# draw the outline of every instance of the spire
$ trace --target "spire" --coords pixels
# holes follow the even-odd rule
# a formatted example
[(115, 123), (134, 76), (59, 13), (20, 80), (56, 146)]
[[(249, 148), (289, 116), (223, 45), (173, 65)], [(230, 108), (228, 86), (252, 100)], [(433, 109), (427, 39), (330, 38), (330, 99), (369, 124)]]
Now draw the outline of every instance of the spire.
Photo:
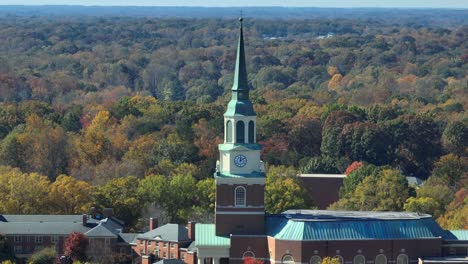
[(233, 116), (237, 115), (250, 116), (254, 116), (256, 115), (254, 111), (253, 106), (249, 98), (249, 90), (247, 78), (247, 73), (246, 68), (244, 47), (243, 28), (242, 21), (243, 23), (243, 17), (239, 18), (240, 24), (240, 33), (238, 42), (236, 63), (233, 86), (231, 92), (232, 96), (224, 116)]
[(239, 18), (240, 26), (240, 33), (238, 42), (237, 53), (235, 72), (234, 78), (234, 82), (232, 88), (233, 91), (248, 91), (247, 73), (246, 69), (245, 56), (244, 48), (243, 27), (243, 18), (241, 17)]

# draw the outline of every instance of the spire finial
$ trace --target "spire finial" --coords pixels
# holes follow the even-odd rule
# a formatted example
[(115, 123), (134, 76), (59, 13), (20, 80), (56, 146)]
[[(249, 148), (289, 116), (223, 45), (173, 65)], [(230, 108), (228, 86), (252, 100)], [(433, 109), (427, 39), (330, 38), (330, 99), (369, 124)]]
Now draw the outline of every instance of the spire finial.
[(242, 90), (243, 91), (248, 91), (248, 87), (247, 76), (245, 61), (244, 45), (243, 30), (243, 18), (242, 15), (239, 19), (240, 23), (240, 28), (238, 44), (237, 51), (236, 65), (235, 70), (234, 83), (232, 89), (233, 90), (238, 91)]

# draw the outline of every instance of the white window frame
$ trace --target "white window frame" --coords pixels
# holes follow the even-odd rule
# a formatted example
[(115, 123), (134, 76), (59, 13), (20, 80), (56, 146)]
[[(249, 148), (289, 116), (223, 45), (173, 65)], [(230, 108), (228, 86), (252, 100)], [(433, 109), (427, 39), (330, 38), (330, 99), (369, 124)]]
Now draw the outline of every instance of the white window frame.
[[(366, 259), (364, 255), (360, 254), (356, 255), (353, 259), (353, 264), (366, 264)], [(359, 258), (361, 258), (362, 256), (363, 261), (362, 263), (358, 263), (357, 260)]]
[(322, 258), (318, 255), (313, 255), (315, 256), (312, 256), (309, 262), (311, 263), (309, 264), (316, 264), (317, 262), (313, 261), (316, 260), (318, 259), (318, 263), (320, 263), (322, 262)]
[(281, 263), (286, 264), (296, 263), (295, 262), (293, 256), (290, 254), (285, 254), (282, 258)]
[(43, 237), (41, 236), (35, 236), (35, 244), (39, 244), (43, 243)]
[[(242, 186), (239, 186), (235, 188), (234, 193), (234, 199), (235, 207), (246, 207), (246, 198), (247, 194), (246, 192), (246, 188)], [(238, 190), (241, 191), (243, 191), (243, 196), (245, 197), (238, 197)]]
[(401, 263), (404, 264), (409, 264), (410, 260), (409, 262), (409, 256), (406, 254), (400, 254), (397, 256), (396, 263), (396, 264), (400, 264), (398, 260), (401, 258), (399, 257), (406, 257), (406, 263)]

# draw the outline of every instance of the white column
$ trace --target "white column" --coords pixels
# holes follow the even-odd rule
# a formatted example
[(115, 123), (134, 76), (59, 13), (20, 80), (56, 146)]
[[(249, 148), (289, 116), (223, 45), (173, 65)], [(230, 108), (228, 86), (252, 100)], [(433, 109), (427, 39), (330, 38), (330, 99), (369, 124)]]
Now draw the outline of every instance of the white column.
[(213, 258), (213, 264), (219, 264), (220, 262), (220, 258)]
[(200, 256), (198, 256), (198, 264), (204, 264), (204, 257)]

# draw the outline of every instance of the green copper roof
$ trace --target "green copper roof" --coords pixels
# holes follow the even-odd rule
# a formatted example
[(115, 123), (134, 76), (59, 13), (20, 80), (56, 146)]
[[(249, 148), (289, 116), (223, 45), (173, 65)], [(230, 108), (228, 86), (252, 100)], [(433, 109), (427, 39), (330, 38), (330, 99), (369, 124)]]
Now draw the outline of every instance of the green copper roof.
[(195, 227), (195, 246), (198, 247), (230, 247), (230, 238), (226, 236), (217, 236), (215, 233), (215, 225), (213, 224), (196, 224)]
[(220, 151), (242, 150), (260, 150), (262, 149), (261, 145), (257, 144), (243, 144), (235, 143), (233, 144), (228, 143), (224, 144), (219, 144), (218, 147)]
[(408, 239), (435, 238), (444, 237), (445, 231), (428, 215), (419, 215), (415, 213), (383, 212), (351, 212), (329, 211), (319, 211), (312, 210), (293, 213), (289, 211), (280, 215), (271, 215), (266, 217), (266, 223), (267, 235), (283, 240), (327, 241), (332, 240), (366, 240), (379, 239), (383, 240), (394, 239)]
[(468, 230), (448, 230), (447, 232), (448, 234), (444, 237), (449, 240), (464, 240), (468, 241)]
[(238, 43), (236, 61), (235, 71), (233, 84), (232, 89), (232, 97), (230, 102), (229, 102), (227, 110), (224, 115), (227, 116), (241, 115), (246, 116), (254, 116), (256, 115), (253, 109), (253, 105), (249, 99), (249, 88), (247, 78), (247, 72), (246, 67), (244, 46), (243, 29), (242, 23), (243, 19), (240, 17), (240, 33)]
[(226, 172), (215, 172), (214, 176), (216, 177), (223, 178), (264, 178), (266, 177), (264, 172), (260, 172), (254, 171), (254, 172), (243, 174), (234, 174)]

